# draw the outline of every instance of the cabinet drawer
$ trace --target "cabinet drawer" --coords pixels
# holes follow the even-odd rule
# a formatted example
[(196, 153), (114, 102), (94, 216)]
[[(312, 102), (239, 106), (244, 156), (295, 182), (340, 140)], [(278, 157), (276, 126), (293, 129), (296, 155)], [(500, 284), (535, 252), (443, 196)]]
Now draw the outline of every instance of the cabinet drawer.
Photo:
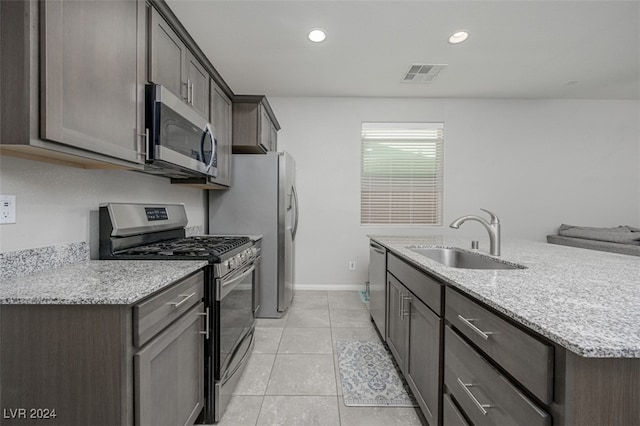
[(503, 376), (448, 326), (445, 329), (445, 385), (473, 424), (492, 425), (513, 425), (542, 426), (551, 424), (551, 419), (549, 415), (519, 391), (507, 378)]
[(138, 347), (142, 346), (150, 339), (191, 308), (201, 302), (203, 298), (204, 286), (204, 273), (201, 271), (134, 306), (133, 311), (133, 335), (134, 345)]
[(443, 403), (443, 424), (447, 426), (469, 426), (469, 424), (464, 417), (460, 412), (448, 394), (444, 394)]
[(549, 404), (552, 400), (553, 372), (553, 347), (528, 334), (457, 292), (447, 287), (446, 294), (446, 319), (453, 327), (470, 340), (545, 404)]
[(387, 258), (387, 270), (392, 274), (420, 299), (424, 303), (438, 315), (442, 315), (442, 303), (443, 285), (423, 272), (408, 264), (390, 252)]

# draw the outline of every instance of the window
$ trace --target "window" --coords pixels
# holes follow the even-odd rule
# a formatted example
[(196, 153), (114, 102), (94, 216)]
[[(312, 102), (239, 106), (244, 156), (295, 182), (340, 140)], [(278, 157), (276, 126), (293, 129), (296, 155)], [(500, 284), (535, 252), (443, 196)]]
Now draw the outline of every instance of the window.
[(414, 225), (442, 225), (442, 198), (444, 123), (362, 123), (361, 160), (361, 225), (387, 225), (391, 224)]

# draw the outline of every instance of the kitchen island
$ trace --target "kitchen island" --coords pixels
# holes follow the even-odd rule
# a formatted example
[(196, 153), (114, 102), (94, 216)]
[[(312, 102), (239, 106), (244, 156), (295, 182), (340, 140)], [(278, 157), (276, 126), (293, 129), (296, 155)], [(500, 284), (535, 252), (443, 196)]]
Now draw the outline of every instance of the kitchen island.
[[(419, 237), (370, 236), (387, 249), (387, 295), (398, 281), (390, 268), (400, 263), (421, 272), (441, 285), (441, 300), (422, 301), (428, 306), (442, 306), (443, 313), (433, 310), (441, 319), (439, 339), (443, 355), (440, 360), (442, 399), (435, 404), (447, 411), (458, 410), (462, 419), (473, 420), (475, 409), (485, 420), (500, 411), (499, 404), (489, 399), (499, 397), (485, 392), (479, 384), (470, 382), (480, 377), (474, 377), (447, 383), (447, 378), (471, 361), (457, 358), (459, 347), (489, 366), (489, 371), (509, 386), (530, 405), (534, 407), (541, 424), (640, 424), (640, 327), (640, 258), (526, 241), (503, 241), (501, 261), (518, 264), (526, 269), (490, 270), (452, 268), (412, 251), (416, 247), (470, 247), (470, 240), (437, 236)], [(403, 300), (420, 299), (407, 284), (400, 296), (401, 317), (407, 313)], [(387, 343), (392, 333), (393, 318), (387, 303)], [(465, 408), (466, 402), (454, 395), (461, 392), (465, 397), (471, 395), (473, 409)], [(490, 257), (486, 250), (468, 250)], [(518, 354), (519, 338), (525, 343)]]

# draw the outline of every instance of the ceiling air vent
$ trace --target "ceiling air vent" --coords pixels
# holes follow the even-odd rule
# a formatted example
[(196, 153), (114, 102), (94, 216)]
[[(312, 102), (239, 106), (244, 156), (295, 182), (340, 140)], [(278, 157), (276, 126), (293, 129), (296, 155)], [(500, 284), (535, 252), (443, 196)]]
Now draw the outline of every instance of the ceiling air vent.
[(403, 83), (429, 83), (433, 81), (439, 74), (442, 69), (446, 67), (446, 64), (412, 64), (409, 69), (406, 73), (402, 80)]

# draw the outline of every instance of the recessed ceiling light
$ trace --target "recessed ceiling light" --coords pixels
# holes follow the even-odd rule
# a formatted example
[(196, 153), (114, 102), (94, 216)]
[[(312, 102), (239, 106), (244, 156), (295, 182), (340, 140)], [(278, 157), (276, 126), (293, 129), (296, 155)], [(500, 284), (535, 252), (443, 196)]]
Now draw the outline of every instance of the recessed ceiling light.
[(464, 42), (469, 37), (469, 33), (466, 31), (458, 31), (450, 36), (448, 41), (452, 44), (456, 44)]
[(324, 41), (326, 37), (326, 36), (325, 32), (321, 29), (313, 29), (308, 35), (308, 37), (310, 41), (318, 43)]

